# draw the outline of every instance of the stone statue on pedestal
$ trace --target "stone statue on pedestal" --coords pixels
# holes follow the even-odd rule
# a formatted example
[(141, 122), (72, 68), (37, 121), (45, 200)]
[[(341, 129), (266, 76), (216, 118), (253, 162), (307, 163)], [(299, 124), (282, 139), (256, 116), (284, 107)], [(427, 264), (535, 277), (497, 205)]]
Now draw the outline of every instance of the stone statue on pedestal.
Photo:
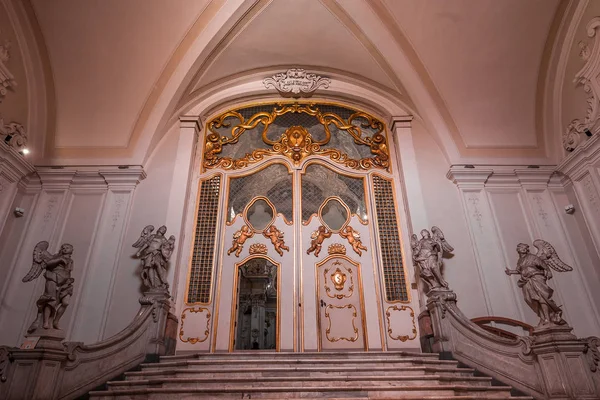
[(44, 270), (45, 285), (44, 292), (36, 302), (38, 313), (36, 318), (26, 332), (31, 333), (39, 329), (41, 324), (43, 329), (59, 329), (59, 322), (69, 303), (70, 298), (73, 293), (73, 284), (74, 280), (71, 276), (73, 265), (73, 261), (71, 257), (73, 252), (73, 246), (65, 243), (61, 247), (58, 253), (53, 255), (47, 251), (49, 243), (45, 241), (41, 241), (34, 247), (32, 267), (29, 272), (22, 280), (24, 282), (32, 281), (41, 275)]
[(135, 256), (142, 260), (143, 268), (141, 275), (143, 283), (148, 289), (157, 289), (168, 290), (169, 287), (166, 274), (168, 261), (172, 254), (174, 249), (175, 238), (172, 234), (167, 240), (165, 236), (167, 229), (164, 225), (158, 228), (157, 232), (153, 235), (154, 226), (148, 225), (143, 230), (139, 239), (131, 246), (139, 249)]
[(526, 302), (535, 313), (539, 316), (540, 320), (538, 327), (556, 325), (565, 325), (566, 323), (562, 317), (562, 309), (551, 299), (554, 291), (546, 282), (553, 277), (551, 269), (560, 272), (572, 271), (573, 268), (561, 261), (552, 245), (546, 241), (538, 239), (532, 243), (538, 249), (535, 255), (529, 252), (529, 245), (522, 243), (518, 244), (516, 249), (519, 255), (516, 269), (512, 270), (507, 267), (505, 271), (507, 275), (511, 275), (515, 274), (520, 275), (517, 285), (521, 288)]
[(442, 258), (444, 253), (451, 253), (454, 249), (445, 239), (442, 231), (434, 225), (431, 229), (432, 234), (424, 228), (421, 232), (422, 239), (418, 239), (416, 233), (411, 236), (412, 259), (419, 268), (419, 275), (429, 286), (431, 290), (443, 288), (448, 290), (448, 284), (443, 278), (441, 270), (442, 264)]

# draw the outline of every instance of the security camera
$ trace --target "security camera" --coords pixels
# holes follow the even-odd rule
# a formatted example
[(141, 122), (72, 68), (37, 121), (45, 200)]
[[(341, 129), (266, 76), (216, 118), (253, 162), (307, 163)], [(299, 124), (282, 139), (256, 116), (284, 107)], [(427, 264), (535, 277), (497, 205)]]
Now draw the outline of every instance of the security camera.
[(23, 208), (17, 207), (16, 207), (14, 211), (14, 215), (17, 217), (22, 217), (24, 214), (25, 210)]
[(575, 208), (573, 204), (568, 204), (570, 205), (565, 206), (565, 212), (568, 214), (573, 214), (575, 212)]

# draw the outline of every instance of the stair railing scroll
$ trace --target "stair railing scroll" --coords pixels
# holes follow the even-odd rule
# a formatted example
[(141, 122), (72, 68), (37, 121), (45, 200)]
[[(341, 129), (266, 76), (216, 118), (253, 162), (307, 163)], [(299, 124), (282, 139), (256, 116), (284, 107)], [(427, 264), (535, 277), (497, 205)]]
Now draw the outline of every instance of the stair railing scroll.
[(535, 254), (530, 253), (528, 244), (518, 244), (519, 259), (516, 270), (507, 269), (507, 275), (520, 275), (518, 286), (522, 289), (527, 303), (541, 319), (530, 336), (518, 336), (514, 339), (497, 336), (474, 323), (461, 312), (457, 304), (457, 296), (441, 276), (423, 270), (423, 266), (441, 271), (443, 254), (453, 250), (446, 242), (442, 243), (443, 234), (439, 233), (429, 246), (429, 251), (423, 251), (424, 247), (418, 245), (432, 240), (425, 230), (420, 243), (413, 234), (413, 258), (422, 278), (425, 273), (429, 286), (427, 296), (427, 311), (433, 331), (432, 351), (448, 355), (529, 395), (539, 399), (600, 399), (600, 371), (598, 367), (600, 356), (598, 349), (600, 338), (592, 337), (581, 339), (571, 333), (572, 329), (563, 318), (560, 307), (551, 299), (553, 293), (546, 280), (553, 278), (551, 270), (564, 272), (573, 269), (561, 261), (553, 247), (547, 241), (535, 240), (534, 245), (539, 251)]

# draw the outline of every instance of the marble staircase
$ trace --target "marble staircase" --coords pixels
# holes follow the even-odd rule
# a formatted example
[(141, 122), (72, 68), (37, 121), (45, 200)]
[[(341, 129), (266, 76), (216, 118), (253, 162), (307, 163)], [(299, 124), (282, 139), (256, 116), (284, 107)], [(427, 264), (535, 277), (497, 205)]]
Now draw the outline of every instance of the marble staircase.
[(124, 380), (107, 382), (106, 390), (90, 392), (90, 398), (95, 400), (190, 399), (288, 399), (292, 398), (315, 399), (454, 399), (459, 400), (476, 399), (507, 398), (523, 400), (533, 398), (511, 396), (511, 388), (506, 386), (492, 386), (492, 378), (476, 376), (473, 369), (460, 367), (457, 361), (440, 360), (437, 354), (390, 352), (334, 352), (306, 353), (242, 352), (223, 354), (192, 354), (161, 357), (158, 363), (142, 364), (140, 371), (126, 372)]

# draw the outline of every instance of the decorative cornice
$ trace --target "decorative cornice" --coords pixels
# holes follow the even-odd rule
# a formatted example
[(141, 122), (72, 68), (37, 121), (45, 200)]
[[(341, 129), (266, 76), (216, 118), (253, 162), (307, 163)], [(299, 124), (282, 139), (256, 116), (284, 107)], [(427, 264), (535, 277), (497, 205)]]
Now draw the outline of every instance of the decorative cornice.
[(471, 189), (479, 189), (483, 188), (488, 179), (493, 173), (493, 169), (485, 169), (483, 168), (479, 169), (468, 166), (452, 166), (445, 176), (460, 188)]
[(55, 189), (64, 190), (68, 189), (71, 185), (76, 172), (75, 170), (62, 168), (63, 167), (54, 167), (50, 168), (41, 168), (37, 169), (37, 175), (39, 176), (43, 189)]
[(195, 129), (197, 134), (201, 131), (201, 128), (200, 117), (196, 116), (193, 116), (183, 115), (179, 117), (180, 124), (180, 128), (191, 128)]
[(479, 167), (470, 165), (468, 166), (455, 166), (451, 167), (446, 176), (461, 189), (503, 188), (510, 189), (525, 187), (547, 187), (551, 177), (555, 174), (555, 169), (551, 166), (530, 168), (522, 166), (487, 166)]
[(110, 188), (115, 188), (120, 187), (124, 189), (132, 189), (144, 179), (147, 177), (146, 173), (141, 166), (129, 166), (125, 167), (121, 167), (110, 169), (102, 169), (98, 172), (104, 177)]

